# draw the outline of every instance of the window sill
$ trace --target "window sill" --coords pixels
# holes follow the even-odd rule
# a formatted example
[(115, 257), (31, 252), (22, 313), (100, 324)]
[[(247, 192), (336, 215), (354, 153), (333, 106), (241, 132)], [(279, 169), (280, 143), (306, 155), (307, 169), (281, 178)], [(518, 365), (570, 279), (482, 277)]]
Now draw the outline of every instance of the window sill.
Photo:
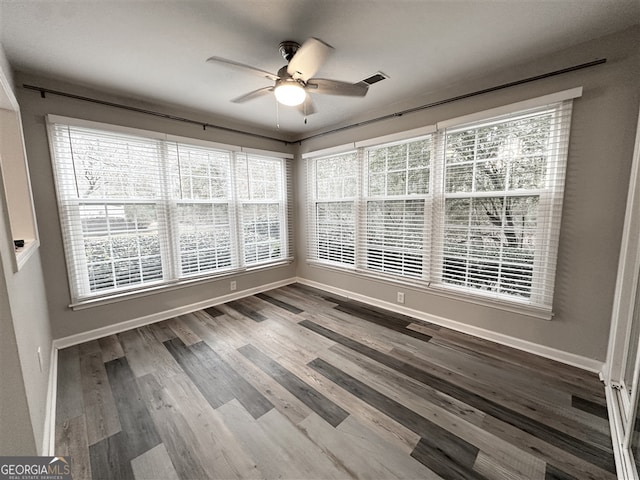
[(39, 242), (36, 238), (35, 240), (29, 240), (25, 241), (25, 245), (22, 247), (14, 250), (15, 261), (14, 268), (14, 273), (17, 273), (28, 261), (35, 253), (39, 247)]
[(477, 294), (470, 292), (458, 292), (445, 286), (434, 286), (422, 281), (409, 279), (403, 280), (382, 274), (376, 274), (359, 270), (351, 269), (341, 266), (308, 259), (307, 264), (316, 267), (334, 271), (356, 277), (369, 279), (380, 283), (398, 285), (415, 289), (419, 291), (455, 300), (474, 304), (486, 307), (493, 308), (546, 321), (550, 321), (553, 316), (553, 312), (549, 309), (528, 305), (516, 300), (513, 301), (491, 298), (481, 294)]
[(69, 308), (75, 311), (101, 306), (163, 293), (179, 289), (195, 286), (206, 283), (220, 281), (242, 274), (248, 273), (259, 270), (264, 270), (281, 267), (292, 263), (294, 259), (290, 258), (278, 262), (249, 267), (247, 268), (230, 270), (218, 275), (184, 279), (170, 283), (165, 283), (127, 291), (115, 293), (111, 295), (94, 298), (83, 299), (69, 305)]

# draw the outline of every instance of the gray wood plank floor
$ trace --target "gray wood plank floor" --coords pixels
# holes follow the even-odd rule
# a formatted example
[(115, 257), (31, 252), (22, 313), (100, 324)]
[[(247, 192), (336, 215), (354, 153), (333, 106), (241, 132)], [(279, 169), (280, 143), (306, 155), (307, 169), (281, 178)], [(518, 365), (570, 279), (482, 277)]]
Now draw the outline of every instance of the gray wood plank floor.
[(292, 285), (59, 351), (56, 426), (56, 455), (71, 455), (73, 479), (190, 479), (271, 478), (311, 479), (340, 478), (387, 479), (616, 479), (603, 387), (596, 375), (529, 354), (300, 285)]

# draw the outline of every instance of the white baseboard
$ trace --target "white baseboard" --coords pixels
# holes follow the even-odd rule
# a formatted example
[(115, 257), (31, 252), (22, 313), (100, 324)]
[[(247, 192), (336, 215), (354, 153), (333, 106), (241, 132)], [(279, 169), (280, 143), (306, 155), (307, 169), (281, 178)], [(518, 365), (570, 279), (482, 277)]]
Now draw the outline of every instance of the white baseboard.
[(608, 416), (613, 448), (616, 469), (619, 479), (632, 480), (638, 480), (638, 475), (637, 470), (634, 465), (634, 461), (631, 457), (628, 449), (623, 448), (624, 438), (624, 426), (622, 418), (624, 414), (621, 410), (621, 404), (620, 391), (615, 389), (610, 382), (605, 385), (605, 390)]
[(310, 280), (298, 277), (297, 282), (348, 298), (406, 315), (421, 320), (511, 347), (547, 358), (591, 372), (601, 374), (605, 362), (603, 362), (528, 341), (496, 332), (427, 313), (389, 302), (384, 301)]
[(57, 386), (58, 350), (64, 348), (161, 321), (277, 288), (297, 282), (348, 298), (406, 315), (428, 322), (531, 353), (596, 373), (602, 373), (604, 364), (598, 361), (531, 342), (430, 314), (317, 282), (298, 277), (287, 279), (253, 288), (235, 292), (226, 295), (108, 326), (53, 340), (52, 345), (42, 450), (41, 455), (46, 456), (55, 455), (55, 421)]
[(291, 284), (296, 282), (296, 277), (283, 280), (235, 292), (219, 297), (157, 313), (108, 326), (53, 340), (52, 345), (44, 428), (41, 455), (46, 456), (55, 456), (55, 423), (57, 388), (58, 350), (142, 326), (154, 323), (231, 301), (239, 299), (259, 293)]
[(290, 278), (252, 288), (233, 292), (226, 295), (179, 307), (111, 325), (61, 338), (55, 339), (53, 343), (55, 348), (60, 349), (79, 344), (146, 325), (169, 319), (175, 317), (221, 304), (294, 283), (296, 282), (296, 278)]
[(58, 349), (54, 346), (52, 341), (49, 369), (49, 373), (45, 414), (42, 449), (40, 455), (45, 456), (54, 456), (55, 440), (55, 423), (57, 387), (58, 353)]

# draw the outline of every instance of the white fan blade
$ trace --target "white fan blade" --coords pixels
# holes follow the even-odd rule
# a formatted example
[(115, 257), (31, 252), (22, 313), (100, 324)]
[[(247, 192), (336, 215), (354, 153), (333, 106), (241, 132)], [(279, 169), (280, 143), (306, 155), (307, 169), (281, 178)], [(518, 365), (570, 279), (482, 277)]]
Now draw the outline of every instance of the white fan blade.
[(308, 81), (306, 85), (307, 90), (312, 93), (345, 96), (353, 96), (364, 97), (368, 90), (368, 85), (363, 82), (359, 82), (353, 84), (346, 82), (325, 79), (313, 78)]
[(333, 51), (333, 47), (315, 38), (310, 38), (302, 44), (288, 64), (287, 71), (294, 79), (301, 79), (305, 82), (314, 75), (325, 62), (329, 54)]
[(246, 94), (231, 100), (231, 102), (236, 103), (243, 103), (256, 98), (266, 95), (270, 93), (274, 90), (274, 86), (264, 87), (260, 89), (255, 90)]
[(300, 113), (306, 117), (306, 116), (311, 115), (317, 112), (317, 110), (313, 101), (309, 95), (308, 94), (305, 100), (302, 104), (298, 105), (297, 108)]
[(280, 78), (276, 75), (266, 71), (250, 66), (237, 62), (219, 57), (214, 56), (207, 59), (206, 61), (210, 63), (216, 63), (225, 66), (249, 72), (269, 79), (274, 81)]

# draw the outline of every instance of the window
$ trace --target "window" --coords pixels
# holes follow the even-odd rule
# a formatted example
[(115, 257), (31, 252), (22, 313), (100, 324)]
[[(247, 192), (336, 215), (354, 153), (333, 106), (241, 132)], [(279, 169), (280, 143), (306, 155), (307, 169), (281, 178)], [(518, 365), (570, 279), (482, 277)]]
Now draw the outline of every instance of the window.
[(534, 265), (537, 256), (552, 245), (549, 236), (554, 218), (553, 206), (559, 210), (561, 203), (561, 186), (556, 183), (560, 167), (564, 171), (564, 163), (558, 155), (558, 142), (564, 140), (556, 133), (561, 132), (562, 110), (554, 107), (482, 123), (445, 130), (444, 176), (445, 180), (444, 237), (440, 280), (445, 284), (464, 287), (529, 299), (552, 294), (544, 289), (551, 279), (544, 279), (543, 267)]
[(446, 285), (523, 299), (538, 304), (551, 304), (556, 251), (553, 236), (559, 228), (565, 161), (567, 112), (559, 105), (444, 130), (444, 210), (441, 214), (444, 226), (438, 281)]
[(284, 191), (283, 160), (256, 156), (243, 156), (236, 161), (236, 174), (242, 223), (242, 243), (244, 247), (244, 258), (245, 264), (250, 265), (261, 263), (282, 257), (283, 247), (287, 233), (283, 227), (286, 223), (285, 215), (286, 209)]
[(176, 155), (170, 158), (170, 183), (176, 207), (176, 220), (180, 266), (180, 276), (185, 276), (228, 269), (237, 265), (233, 244), (233, 222), (230, 202), (232, 193), (231, 176), (232, 152), (223, 151), (181, 144), (176, 144)]
[(365, 150), (366, 191), (364, 196), (366, 232), (360, 252), (364, 257), (361, 262), (365, 269), (412, 277), (420, 278), (424, 275), (425, 241), (425, 210), (430, 200), (430, 162), (432, 147), (431, 136), (424, 139), (372, 148)]
[(233, 272), (252, 266), (281, 261), (290, 258), (288, 219), (290, 167), (285, 159), (243, 154), (232, 147), (228, 149), (170, 141), (148, 131), (143, 134), (105, 130), (105, 126), (51, 116), (49, 130), (62, 230), (73, 302), (141, 288), (163, 285), (187, 279)]
[[(551, 312), (572, 102), (578, 89), (473, 116), (472, 121), (465, 119), (444, 122), (433, 134), (377, 145), (370, 142), (351, 153), (307, 159), (310, 178), (310, 214), (313, 220), (309, 236), (311, 261), (347, 268), (366, 274), (380, 275), (444, 291), (529, 306), (538, 311)], [(341, 178), (354, 188), (344, 189)]]
[(325, 158), (315, 159), (314, 167), (309, 177), (309, 188), (313, 193), (314, 198), (309, 212), (310, 224), (312, 234), (308, 237), (314, 241), (309, 246), (309, 252), (314, 258), (328, 262), (346, 266), (355, 266), (356, 209), (355, 200), (358, 194), (358, 165), (356, 153), (352, 152)]

